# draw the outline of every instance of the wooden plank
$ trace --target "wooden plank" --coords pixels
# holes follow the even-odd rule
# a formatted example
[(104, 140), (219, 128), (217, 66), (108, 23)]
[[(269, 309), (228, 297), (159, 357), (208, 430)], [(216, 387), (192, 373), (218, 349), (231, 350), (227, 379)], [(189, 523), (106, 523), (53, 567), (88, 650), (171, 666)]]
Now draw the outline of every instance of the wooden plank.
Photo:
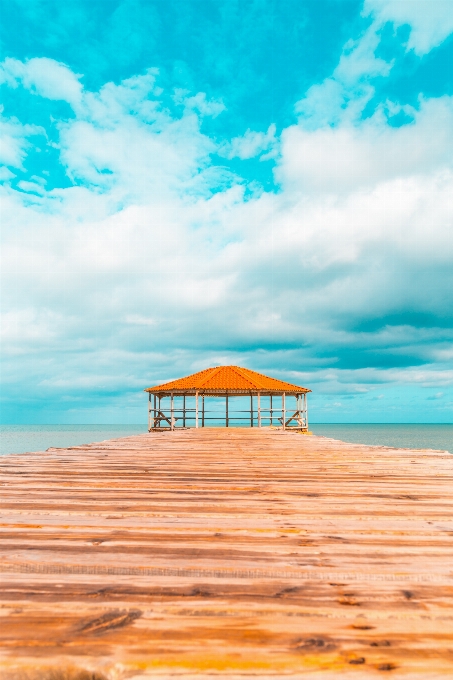
[(1, 520), (0, 563), (1, 592), (0, 663), (3, 678), (42, 678), (49, 668), (59, 669), (71, 680), (70, 667), (99, 673), (98, 678), (244, 677), (350, 677), (445, 678), (453, 676), (453, 457), (447, 453), (362, 446), (266, 428), (197, 429), (149, 434), (43, 453), (5, 456), (0, 459)]

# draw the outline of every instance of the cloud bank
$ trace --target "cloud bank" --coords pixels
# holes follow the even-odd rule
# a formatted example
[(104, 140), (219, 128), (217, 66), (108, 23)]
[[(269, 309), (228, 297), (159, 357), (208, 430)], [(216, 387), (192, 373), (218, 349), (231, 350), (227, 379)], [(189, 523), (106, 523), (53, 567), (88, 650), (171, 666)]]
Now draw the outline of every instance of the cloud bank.
[[(423, 405), (413, 403), (404, 386), (423, 389), (426, 396), (443, 395), (431, 402), (435, 420), (451, 420), (453, 284), (453, 97), (420, 98), (415, 108), (384, 100), (368, 115), (366, 110), (375, 93), (374, 78), (387, 76), (393, 65), (376, 55), (382, 23), (411, 24), (407, 49), (422, 55), (440, 43), (452, 29), (439, 1), (437, 19), (420, 3), (368, 0), (363, 11), (372, 21), (359, 38), (346, 44), (337, 66), (327, 79), (310, 87), (295, 106), (296, 121), (278, 130), (272, 122), (265, 132), (246, 130), (240, 138), (220, 139), (208, 133), (210, 119), (226, 114), (228, 106), (201, 93), (162, 88), (157, 67), (92, 92), (83, 85), (83, 77), (64, 64), (48, 58), (5, 59), (0, 75), (6, 89), (68, 105), (42, 126), (2, 114), (3, 327), (4, 381), (8, 401), (42, 413), (51, 401), (53, 417), (82, 422), (96, 411), (96, 419), (138, 418), (141, 388), (211, 365), (235, 362), (310, 386), (317, 394), (318, 420), (333, 420), (332, 404), (341, 403), (346, 420), (366, 410), (369, 420), (419, 419)], [(225, 158), (249, 163), (254, 157), (273, 164), (274, 188), (268, 189), (224, 163)], [(52, 187), (51, 173), (25, 174), (23, 166), (29, 153), (54, 153), (66, 181)], [(387, 413), (383, 413), (382, 390), (387, 390)], [(405, 124), (393, 124), (403, 110)]]

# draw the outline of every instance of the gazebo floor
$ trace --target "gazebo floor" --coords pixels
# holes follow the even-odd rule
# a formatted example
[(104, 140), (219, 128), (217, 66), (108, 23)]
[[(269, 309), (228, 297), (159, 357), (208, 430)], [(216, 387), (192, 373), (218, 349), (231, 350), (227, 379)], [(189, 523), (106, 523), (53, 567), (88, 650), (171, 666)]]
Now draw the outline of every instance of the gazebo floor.
[[(371, 677), (453, 678), (453, 457), (447, 453), (370, 447), (275, 430), (257, 429), (204, 429), (148, 434), (43, 453), (6, 456), (0, 459), (2, 508), (0, 556), (1, 594), (0, 668), (4, 678), (97, 679), (196, 677)], [(83, 676), (81, 668), (96, 674)]]

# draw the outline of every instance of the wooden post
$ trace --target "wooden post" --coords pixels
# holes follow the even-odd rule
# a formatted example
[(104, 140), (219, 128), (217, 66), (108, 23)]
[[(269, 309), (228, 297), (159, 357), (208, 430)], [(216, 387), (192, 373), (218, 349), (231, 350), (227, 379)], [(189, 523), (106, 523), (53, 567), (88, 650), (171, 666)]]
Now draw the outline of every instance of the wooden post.
[(272, 419), (273, 415), (273, 398), (271, 393), (270, 398), (270, 423), (271, 427), (273, 423)]
[(149, 391), (148, 396), (148, 431), (152, 430), (151, 429), (151, 394)]
[(305, 420), (305, 426), (308, 432), (308, 404), (307, 393), (304, 393), (304, 402)]
[(156, 422), (156, 411), (157, 401), (157, 397), (154, 393), (153, 406), (153, 418), (152, 422), (153, 424), (153, 428), (155, 428)]
[(170, 428), (173, 432), (174, 428), (174, 396), (173, 391), (170, 396), (170, 420), (171, 424)]
[(203, 394), (202, 399), (202, 427), (205, 427), (205, 397)]
[(253, 429), (254, 424), (253, 421), (253, 394), (250, 395), (251, 405), (250, 409), (251, 419), (250, 425)]
[(229, 414), (228, 405), (229, 407), (228, 400), (228, 393), (226, 393), (226, 427), (229, 427)]
[(195, 427), (198, 428), (199, 426), (199, 421), (198, 398), (198, 390), (195, 395)]
[(286, 405), (285, 394), (283, 391), (282, 396), (282, 428), (285, 429), (286, 413)]
[(183, 399), (183, 426), (185, 429), (186, 425), (186, 397), (184, 394)]
[(261, 403), (260, 396), (261, 398), (260, 392), (258, 392), (257, 399), (257, 406), (258, 422), (258, 426), (260, 429), (261, 425)]

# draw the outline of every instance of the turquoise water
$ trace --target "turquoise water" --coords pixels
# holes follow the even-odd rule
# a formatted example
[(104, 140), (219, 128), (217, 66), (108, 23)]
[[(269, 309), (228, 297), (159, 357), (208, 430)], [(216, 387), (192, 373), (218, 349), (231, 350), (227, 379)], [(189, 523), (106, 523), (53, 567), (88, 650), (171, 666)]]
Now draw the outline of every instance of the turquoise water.
[(448, 451), (453, 454), (453, 424), (311, 424), (310, 429), (315, 435), (321, 435), (347, 442), (375, 445), (380, 445), (403, 448), (435, 449)]
[[(144, 433), (147, 431), (146, 425), (0, 425), (0, 454), (21, 453), (32, 451), (43, 451), (50, 447), (62, 447), (73, 446)], [(313, 433), (348, 442), (409, 448), (429, 448), (449, 451), (453, 454), (453, 425), (412, 424), (313, 424), (309, 427)]]
[(44, 451), (48, 448), (74, 446), (137, 434), (146, 433), (147, 429), (146, 425), (0, 425), (0, 454), (21, 453), (35, 451)]

